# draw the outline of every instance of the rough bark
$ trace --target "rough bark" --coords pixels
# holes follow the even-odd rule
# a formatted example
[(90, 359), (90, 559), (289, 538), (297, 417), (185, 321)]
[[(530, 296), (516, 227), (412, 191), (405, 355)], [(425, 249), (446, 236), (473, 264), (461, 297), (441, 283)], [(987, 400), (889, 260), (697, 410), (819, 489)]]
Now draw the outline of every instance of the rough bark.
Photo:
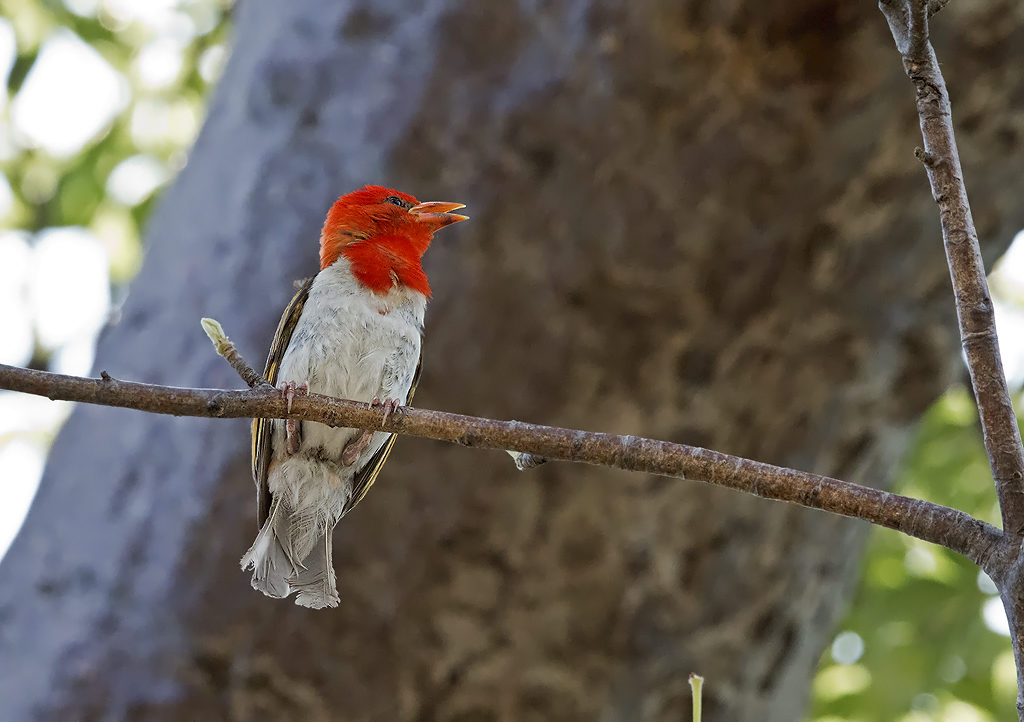
[(944, 246), (951, 274), (962, 345), (979, 414), (980, 427), (995, 484), (1004, 532), (1001, 543), (1013, 552), (1006, 564), (987, 570), (998, 589), (1004, 606), (1016, 664), (1018, 693), (1016, 706), (1019, 720), (1024, 721), (1024, 587), (1020, 573), (1024, 563), (1021, 541), (1024, 531), (1024, 448), (1001, 360), (993, 306), (988, 287), (977, 233), (972, 217), (955, 138), (950, 102), (940, 65), (929, 37), (929, 18), (946, 4), (946, 0), (880, 0), (879, 7), (888, 23), (909, 79), (914, 85), (924, 147), (914, 151), (927, 170), (932, 192), (939, 209)]
[(741, 491), (768, 500), (788, 502), (891, 528), (962, 554), (998, 581), (1016, 560), (1019, 540), (963, 511), (871, 487), (688, 445), (636, 436), (555, 427), (512, 420), (499, 420), (405, 406), (392, 411), (383, 406), (309, 393), (287, 398), (242, 359), (231, 342), (217, 343), (219, 353), (226, 358), (252, 388), (245, 390), (221, 389), (192, 389), (116, 380), (104, 371), (98, 380), (0, 364), (0, 388), (44, 396), (54, 400), (83, 402), (169, 415), (227, 419), (246, 418), (304, 420), (340, 427), (385, 431), (476, 448), (509, 452), (520, 471), (551, 461), (567, 461), (705, 483)]
[[(806, 0), (781, 5), (565, 0), (513, 3), (300, 0), (239, 6), (235, 51), (189, 164), (153, 219), (146, 262), (119, 320), (101, 339), (97, 364), (119, 378), (197, 386), (237, 384), (196, 325), (199, 316), (217, 316), (250, 358), (264, 350), (295, 279), (311, 272), (320, 219), (335, 195), (365, 182), (388, 182), (418, 195), (465, 200), (473, 220), (431, 249), (427, 264), (435, 294), (428, 320), (426, 370), (416, 399), (423, 407), (666, 438), (866, 483), (891, 477), (915, 418), (962, 368), (936, 213), (913, 149), (918, 133), (913, 103), (884, 21), (872, 4)], [(319, 614), (254, 594), (236, 563), (255, 530), (245, 424), (78, 408), (59, 438), (31, 515), (0, 569), (0, 695), (8, 718), (475, 720), (686, 718), (689, 671), (706, 676), (705, 713), (715, 720), (793, 720), (804, 706), (809, 675), (845, 601), (867, 527), (717, 489), (557, 464), (517, 473), (507, 458), (403, 438), (377, 487), (335, 533), (341, 608)], [(952, 96), (978, 231), (990, 261), (1023, 223), (1019, 167), (1021, 95), (1011, 81), (1024, 30), (998, 18), (1015, 6), (997, 1), (982, 7), (952, 2), (933, 30)]]

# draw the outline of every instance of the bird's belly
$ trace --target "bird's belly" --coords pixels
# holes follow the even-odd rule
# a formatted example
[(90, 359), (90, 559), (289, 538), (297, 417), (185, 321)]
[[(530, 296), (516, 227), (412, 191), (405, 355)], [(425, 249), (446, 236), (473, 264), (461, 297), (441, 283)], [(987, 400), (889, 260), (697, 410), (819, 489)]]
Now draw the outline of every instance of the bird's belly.
[[(329, 303), (317, 298), (312, 292), (282, 360), (278, 381), (307, 382), (310, 392), (367, 403), (375, 398), (394, 398), (405, 404), (411, 387), (419, 357), (420, 331), (415, 318), (402, 313), (380, 313), (375, 299), (351, 298), (335, 299)], [(302, 422), (301, 450), (332, 458), (339, 457), (346, 444), (361, 432), (355, 429), (330, 427), (314, 422)], [(388, 433), (378, 432), (369, 446), (356, 460), (354, 467), (359, 468), (386, 441)], [(275, 440), (275, 450), (282, 448)]]

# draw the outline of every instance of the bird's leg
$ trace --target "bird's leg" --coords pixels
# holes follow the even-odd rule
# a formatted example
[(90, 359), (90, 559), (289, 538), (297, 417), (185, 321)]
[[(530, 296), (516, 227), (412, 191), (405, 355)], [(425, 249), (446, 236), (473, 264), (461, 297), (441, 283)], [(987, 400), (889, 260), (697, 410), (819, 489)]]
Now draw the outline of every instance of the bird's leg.
[[(374, 432), (369, 430), (363, 430), (357, 437), (348, 442), (342, 452), (341, 460), (342, 466), (349, 466), (353, 464), (357, 456), (369, 445), (372, 440)], [(376, 397), (367, 406), (372, 407), (383, 407), (384, 415), (382, 422), (382, 427), (388, 419), (402, 404), (397, 399), (387, 398), (383, 401)]]
[(358, 436), (348, 442), (342, 451), (341, 462), (342, 466), (351, 466), (355, 461), (357, 456), (368, 447), (372, 439), (374, 432), (367, 430), (362, 430)]
[[(301, 427), (298, 420), (289, 418), (285, 420), (286, 442), (286, 451), (290, 456), (298, 453), (301, 442)], [(285, 381), (280, 384), (279, 388), (287, 401), (287, 413), (291, 413), (292, 404), (295, 396), (308, 394), (309, 389), (307, 381), (297, 384), (293, 381)]]

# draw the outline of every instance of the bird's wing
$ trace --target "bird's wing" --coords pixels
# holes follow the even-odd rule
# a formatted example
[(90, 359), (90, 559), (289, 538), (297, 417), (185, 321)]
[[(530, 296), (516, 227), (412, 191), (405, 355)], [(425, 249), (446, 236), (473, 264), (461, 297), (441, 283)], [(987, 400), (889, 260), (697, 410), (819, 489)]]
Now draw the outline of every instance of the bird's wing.
[[(378, 450), (356, 474), (353, 481), (353, 488), (349, 503), (346, 506), (341, 515), (346, 514), (360, 502), (374, 483), (390, 452), (398, 435), (392, 433), (382, 446)], [(422, 366), (422, 346), (420, 355), (409, 392), (405, 404), (410, 404), (412, 400), (420, 378)]]
[[(269, 514), (271, 501), (268, 483), (268, 469), (271, 456), (271, 439), (272, 419), (259, 418), (252, 421), (252, 442), (251, 451), (252, 473), (257, 489), (258, 525), (261, 529)], [(276, 385), (280, 364), (300, 317), (314, 279), (312, 276), (303, 283), (286, 308), (280, 320), (270, 349), (263, 376), (269, 382)]]

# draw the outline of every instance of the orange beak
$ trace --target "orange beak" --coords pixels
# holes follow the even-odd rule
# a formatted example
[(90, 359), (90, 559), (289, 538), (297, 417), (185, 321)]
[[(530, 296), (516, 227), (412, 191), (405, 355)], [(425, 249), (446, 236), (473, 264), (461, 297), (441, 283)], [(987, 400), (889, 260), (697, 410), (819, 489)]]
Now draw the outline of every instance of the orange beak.
[(450, 202), (423, 202), (409, 209), (409, 213), (414, 214), (417, 221), (430, 224), (434, 230), (458, 222), (466, 220), (470, 217), (450, 212), (465, 207), (466, 204)]

